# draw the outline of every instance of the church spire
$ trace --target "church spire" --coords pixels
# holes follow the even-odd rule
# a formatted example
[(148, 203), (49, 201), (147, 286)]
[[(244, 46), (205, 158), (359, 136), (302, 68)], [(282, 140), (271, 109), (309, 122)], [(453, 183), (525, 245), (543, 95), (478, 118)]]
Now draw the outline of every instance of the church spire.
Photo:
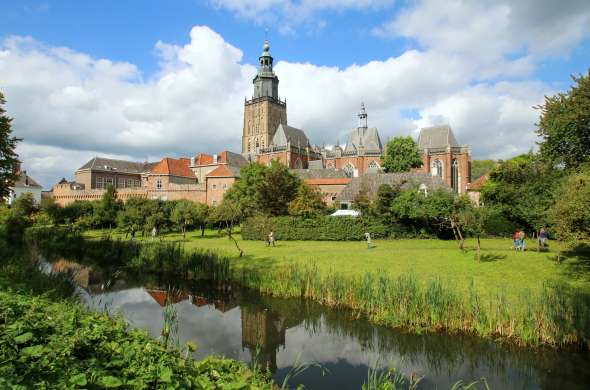
[(259, 58), (259, 68), (256, 76), (253, 81), (254, 85), (254, 98), (270, 97), (279, 100), (278, 91), (278, 85), (279, 81), (273, 70), (273, 58), (270, 53), (270, 46), (268, 40), (265, 40), (263, 46), (263, 51)]
[(359, 121), (359, 128), (367, 128), (367, 118), (368, 116), (366, 112), (364, 102), (361, 102), (361, 108), (358, 115)]

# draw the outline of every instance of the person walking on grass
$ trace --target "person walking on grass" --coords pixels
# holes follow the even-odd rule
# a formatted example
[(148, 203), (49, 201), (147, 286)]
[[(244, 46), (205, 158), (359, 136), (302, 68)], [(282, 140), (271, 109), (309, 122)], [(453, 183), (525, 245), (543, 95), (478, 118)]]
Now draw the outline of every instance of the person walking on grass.
[(513, 242), (513, 244), (515, 252), (519, 250), (520, 249), (519, 234), (519, 229), (516, 229), (512, 236)]
[(267, 244), (270, 248), (271, 244), (274, 248), (275, 246), (275, 240), (273, 231), (270, 231), (269, 235), (268, 236)]
[(365, 235), (367, 242), (367, 248), (370, 249), (374, 247), (372, 243), (371, 237), (369, 232), (366, 232)]
[(539, 236), (541, 247), (546, 247), (547, 245), (547, 232), (544, 227), (540, 229)]
[(520, 250), (522, 251), (526, 251), (525, 236), (525, 235), (524, 231), (520, 230), (519, 232), (518, 239), (519, 237)]

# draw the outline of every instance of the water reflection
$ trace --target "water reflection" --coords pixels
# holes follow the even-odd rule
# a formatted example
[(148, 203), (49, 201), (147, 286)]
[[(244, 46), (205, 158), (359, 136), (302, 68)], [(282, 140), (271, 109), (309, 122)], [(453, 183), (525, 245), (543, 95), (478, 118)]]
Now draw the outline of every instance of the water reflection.
[(162, 311), (168, 301), (173, 304), (179, 319), (179, 340), (181, 344), (189, 340), (197, 343), (196, 359), (213, 353), (248, 362), (255, 357), (259, 364), (273, 372), (280, 383), (296, 361), (307, 362), (318, 361), (331, 372), (323, 377), (319, 369), (310, 369), (292, 381), (291, 385), (302, 384), (313, 389), (359, 389), (366, 376), (369, 364), (385, 368), (393, 366), (405, 373), (425, 376), (419, 388), (449, 388), (460, 379), (467, 382), (485, 377), (492, 389), (537, 389), (541, 388), (586, 389), (590, 383), (590, 359), (587, 353), (532, 350), (506, 346), (463, 335), (423, 334), (408, 333), (372, 325), (348, 311), (328, 309), (309, 301), (294, 299), (277, 299), (234, 286), (170, 278), (165, 275), (132, 275), (116, 270), (97, 270), (61, 259), (51, 265), (55, 271), (70, 272), (80, 287), (80, 294), (85, 303), (93, 309), (121, 313), (130, 325), (146, 329), (153, 337), (158, 337), (162, 329)]

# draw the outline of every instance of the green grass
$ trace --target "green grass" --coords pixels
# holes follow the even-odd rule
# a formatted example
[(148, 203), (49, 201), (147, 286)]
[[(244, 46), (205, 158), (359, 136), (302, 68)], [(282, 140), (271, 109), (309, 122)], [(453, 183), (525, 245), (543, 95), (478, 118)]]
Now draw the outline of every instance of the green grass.
[[(453, 285), (457, 290), (467, 294), (473, 281), (476, 290), (483, 298), (502, 290), (510, 301), (515, 299), (525, 292), (539, 292), (547, 281), (564, 283), (590, 293), (590, 260), (587, 254), (580, 253), (562, 257), (561, 264), (554, 261), (560, 245), (551, 241), (549, 252), (537, 252), (535, 240), (528, 240), (529, 251), (515, 253), (510, 239), (482, 239), (482, 262), (475, 261), (475, 240), (466, 240), (466, 252), (460, 251), (454, 241), (406, 239), (398, 240), (374, 240), (376, 247), (368, 250), (365, 242), (302, 241), (278, 241), (276, 247), (266, 247), (264, 242), (241, 240), (240, 235), (235, 235), (246, 256), (240, 258), (233, 242), (226, 237), (217, 235), (217, 231), (207, 231), (204, 238), (200, 238), (200, 232), (188, 232), (185, 249), (199, 249), (212, 250), (230, 258), (233, 269), (271, 271), (296, 263), (306, 264), (313, 263), (322, 275), (337, 273), (343, 276), (360, 277), (369, 272), (383, 274), (393, 277), (413, 273), (420, 283), (439, 277), (445, 284)], [(182, 240), (181, 234), (170, 233), (160, 236), (164, 240)], [(90, 231), (86, 236), (95, 238), (104, 235), (104, 231)]]

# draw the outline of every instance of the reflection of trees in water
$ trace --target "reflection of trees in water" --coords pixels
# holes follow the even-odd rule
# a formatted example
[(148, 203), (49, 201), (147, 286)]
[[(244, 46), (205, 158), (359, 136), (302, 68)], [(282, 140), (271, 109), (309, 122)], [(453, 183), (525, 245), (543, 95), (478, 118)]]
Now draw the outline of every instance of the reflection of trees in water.
[[(451, 377), (459, 369), (467, 370), (475, 376), (484, 370), (487, 374), (521, 383), (526, 387), (535, 377), (543, 388), (575, 388), (580, 383), (590, 383), (590, 359), (588, 353), (560, 352), (545, 350), (532, 350), (509, 346), (465, 335), (429, 334), (404, 333), (400, 331), (372, 325), (365, 320), (359, 320), (352, 311), (330, 309), (308, 300), (296, 299), (280, 299), (262, 295), (234, 285), (184, 279), (174, 275), (126, 272), (122, 265), (121, 257), (126, 253), (118, 252), (115, 246), (105, 251), (99, 245), (75, 242), (71, 257), (77, 264), (63, 260), (57, 267), (77, 271), (82, 285), (91, 291), (139, 287), (167, 291), (186, 291), (197, 304), (199, 296), (207, 304), (214, 304), (217, 309), (224, 312), (239, 305), (242, 311), (242, 346), (249, 349), (253, 357), (258, 353), (258, 362), (274, 371), (276, 367), (276, 354), (280, 346), (285, 346), (285, 329), (301, 325), (310, 334), (327, 334), (356, 340), (363, 350), (380, 356), (399, 355), (406, 362), (423, 368), (426, 373)], [(51, 247), (46, 255), (49, 260), (60, 260), (60, 250)], [(101, 254), (97, 260), (93, 258), (97, 253)], [(111, 261), (105, 261), (111, 255)]]

